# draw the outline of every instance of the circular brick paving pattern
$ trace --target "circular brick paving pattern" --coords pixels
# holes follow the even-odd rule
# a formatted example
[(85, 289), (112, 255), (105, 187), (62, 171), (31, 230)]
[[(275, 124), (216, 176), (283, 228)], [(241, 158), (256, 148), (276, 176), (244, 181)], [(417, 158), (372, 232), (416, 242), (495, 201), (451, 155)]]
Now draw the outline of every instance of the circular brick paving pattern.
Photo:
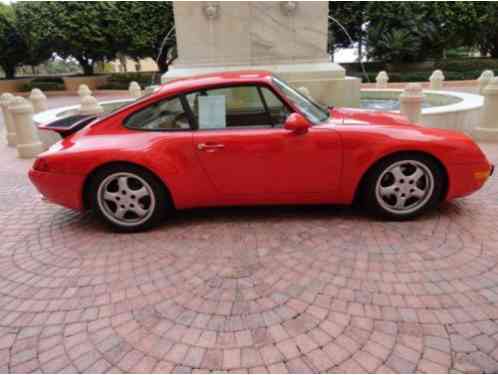
[[(39, 371), (49, 372), (192, 371), (227, 370), (235, 372), (416, 372), (498, 372), (498, 179), (495, 175), (480, 192), (470, 197), (442, 205), (438, 210), (410, 223), (380, 222), (349, 208), (325, 207), (277, 207), (199, 210), (182, 213), (150, 232), (134, 234), (114, 234), (88, 214), (76, 213), (41, 201), (25, 177), (30, 162), (16, 160), (14, 151), (1, 144), (0, 189), (0, 371), (22, 372)], [(498, 164), (498, 145), (482, 145), (491, 160)]]

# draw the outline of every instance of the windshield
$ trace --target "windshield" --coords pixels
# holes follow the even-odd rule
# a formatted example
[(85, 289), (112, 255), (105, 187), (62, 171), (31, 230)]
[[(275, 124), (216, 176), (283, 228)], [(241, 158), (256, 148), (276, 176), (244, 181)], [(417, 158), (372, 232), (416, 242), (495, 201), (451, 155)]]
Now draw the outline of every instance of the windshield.
[(305, 96), (300, 93), (285, 82), (279, 78), (273, 76), (272, 79), (274, 83), (285, 96), (314, 124), (317, 124), (326, 121), (329, 117), (329, 113), (326, 107), (321, 106)]

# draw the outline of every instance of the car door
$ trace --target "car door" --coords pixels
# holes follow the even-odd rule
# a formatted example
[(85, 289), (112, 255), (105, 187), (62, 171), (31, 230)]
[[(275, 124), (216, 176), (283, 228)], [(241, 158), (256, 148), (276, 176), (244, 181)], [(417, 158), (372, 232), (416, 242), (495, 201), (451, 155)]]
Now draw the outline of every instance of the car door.
[(305, 134), (298, 135), (284, 129), (282, 125), (291, 110), (269, 87), (253, 85), (245, 85), (212, 89), (190, 94), (188, 100), (192, 107), (197, 128), (193, 136), (193, 142), (199, 161), (216, 190), (223, 198), (234, 197), (274, 198), (280, 202), (285, 195), (295, 200), (310, 194), (325, 193), (329, 196), (337, 189), (341, 163), (341, 154), (339, 137), (333, 129), (312, 128)]

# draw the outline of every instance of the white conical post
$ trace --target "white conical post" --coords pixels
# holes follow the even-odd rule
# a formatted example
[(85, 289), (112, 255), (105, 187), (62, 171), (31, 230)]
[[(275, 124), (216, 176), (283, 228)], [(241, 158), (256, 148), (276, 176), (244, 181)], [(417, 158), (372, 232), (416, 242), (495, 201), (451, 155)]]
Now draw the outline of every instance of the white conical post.
[(494, 72), (491, 70), (486, 70), (484, 71), (483, 71), (478, 79), (479, 89), (479, 95), (483, 95), (485, 89), (493, 78), (494, 78)]
[(91, 96), (86, 96), (81, 99), (81, 103), (79, 111), (80, 114), (85, 115), (97, 115), (103, 113), (103, 109), (101, 105), (100, 105), (95, 97)]
[(309, 88), (302, 86), (304, 87), (300, 87), (299, 86), (298, 91), (301, 93), (305, 96), (309, 98), (312, 98), (308, 89)]
[(498, 77), (494, 77), (483, 91), (484, 99), (484, 105), (481, 114), (480, 126), (475, 128), (474, 133), (475, 138), (482, 141), (498, 141)]
[(383, 89), (387, 88), (389, 77), (386, 71), (380, 71), (376, 77), (376, 88)]
[(134, 98), (138, 98), (142, 96), (142, 92), (141, 88), (137, 82), (135, 81), (131, 81), (129, 87), (129, 94)]
[(144, 89), (143, 96), (147, 96), (150, 95), (155, 92), (155, 90), (159, 88), (159, 86), (155, 85), (150, 85), (152, 86), (148, 86)]
[(2, 110), (4, 122), (6, 129), (6, 138), (8, 146), (16, 146), (16, 134), (14, 120), (11, 112), (9, 108), (11, 102), (15, 97), (9, 93), (5, 93), (0, 96), (0, 105)]
[(36, 113), (46, 111), (48, 108), (47, 102), (47, 98), (43, 92), (39, 89), (37, 88), (32, 89), (32, 90), (29, 98), (33, 106), (35, 114)]
[(430, 86), (432, 90), (438, 90), (442, 89), (445, 78), (443, 72), (440, 70), (435, 70), (431, 75), (429, 79), (430, 81)]
[(402, 94), (401, 94), (399, 98), (400, 102), (400, 110), (401, 114), (405, 115), (410, 122), (415, 123), (419, 123), (421, 116), (421, 111), (423, 99), (424, 98), (421, 85), (417, 83), (409, 83), (406, 87)]
[(44, 151), (44, 148), (38, 137), (38, 134), (33, 121), (34, 110), (32, 104), (26, 99), (22, 97), (17, 97), (12, 100), (10, 107), (16, 127), (17, 151), (19, 158), (32, 158)]
[(80, 99), (84, 98), (86, 96), (91, 96), (92, 94), (92, 92), (86, 84), (81, 84), (79, 87), (78, 92), (79, 97), (80, 95)]

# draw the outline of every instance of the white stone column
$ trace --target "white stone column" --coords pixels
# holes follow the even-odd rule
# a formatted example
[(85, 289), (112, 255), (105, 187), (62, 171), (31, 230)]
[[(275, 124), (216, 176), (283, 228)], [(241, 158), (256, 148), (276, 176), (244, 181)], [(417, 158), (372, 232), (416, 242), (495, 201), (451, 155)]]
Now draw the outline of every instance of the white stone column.
[(11, 102), (15, 97), (9, 93), (5, 93), (0, 96), (0, 105), (2, 110), (6, 132), (6, 138), (8, 146), (16, 146), (16, 132), (13, 118), (9, 108)]
[(477, 140), (494, 142), (498, 141), (498, 77), (494, 77), (483, 91), (484, 99), (484, 105), (481, 114), (481, 120), (479, 126), (474, 129), (474, 136)]
[(46, 111), (48, 108), (47, 102), (47, 98), (43, 92), (39, 89), (37, 88), (32, 89), (32, 90), (29, 98), (33, 106), (35, 114), (36, 113)]
[(155, 92), (155, 90), (159, 88), (159, 86), (157, 85), (151, 85), (149, 86), (148, 86), (144, 89), (143, 96), (147, 96), (150, 95)]
[(376, 88), (380, 89), (384, 89), (388, 87), (388, 86), (389, 77), (386, 71), (380, 71), (376, 77)]
[(302, 86), (304, 87), (299, 87), (298, 90), (300, 93), (309, 98), (312, 98), (308, 89), (309, 88)]
[(32, 158), (44, 151), (44, 148), (38, 137), (38, 134), (32, 118), (34, 113), (33, 105), (26, 99), (22, 97), (16, 97), (11, 103), (10, 109), (13, 115), (16, 127), (17, 149), (18, 157), (23, 158)]
[(443, 83), (445, 79), (443, 72), (440, 70), (435, 70), (431, 75), (429, 79), (430, 81), (430, 88), (433, 90), (441, 90), (443, 87)]
[(96, 98), (90, 95), (91, 96), (85, 96), (81, 99), (81, 103), (79, 111), (80, 114), (85, 115), (97, 115), (103, 113), (103, 109), (102, 107), (98, 102)]
[(485, 89), (493, 78), (494, 78), (494, 72), (491, 70), (486, 70), (484, 71), (483, 71), (478, 79), (479, 89), (479, 95), (483, 95)]
[(141, 88), (137, 82), (135, 81), (131, 81), (129, 87), (129, 94), (134, 98), (138, 98), (142, 96), (142, 92)]
[(80, 99), (82, 99), (86, 96), (91, 96), (92, 94), (92, 92), (86, 84), (81, 84), (79, 87), (78, 92), (79, 97), (80, 95)]
[(420, 121), (421, 115), (422, 104), (424, 96), (422, 92), (422, 88), (420, 84), (416, 83), (409, 83), (399, 98), (400, 102), (400, 110), (401, 114), (405, 115), (409, 121), (413, 123), (417, 123)]

